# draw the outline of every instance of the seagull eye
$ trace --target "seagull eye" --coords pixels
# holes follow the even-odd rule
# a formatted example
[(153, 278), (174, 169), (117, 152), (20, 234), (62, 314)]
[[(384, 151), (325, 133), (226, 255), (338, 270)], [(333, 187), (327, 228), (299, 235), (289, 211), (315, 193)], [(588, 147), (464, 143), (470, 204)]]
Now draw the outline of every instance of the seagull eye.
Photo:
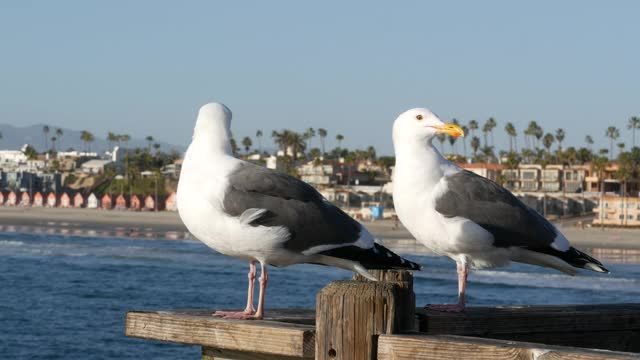
[(419, 114), (419, 115), (416, 116), (417, 121), (418, 120), (422, 120), (423, 118), (423, 116)]

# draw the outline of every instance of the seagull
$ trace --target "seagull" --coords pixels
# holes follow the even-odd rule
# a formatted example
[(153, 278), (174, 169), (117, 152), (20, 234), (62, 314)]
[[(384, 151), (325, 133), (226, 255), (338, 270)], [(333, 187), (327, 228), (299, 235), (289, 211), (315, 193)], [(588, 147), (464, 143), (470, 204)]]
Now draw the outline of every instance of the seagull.
[[(218, 253), (249, 261), (247, 304), (245, 310), (240, 312), (214, 312), (216, 316), (239, 319), (262, 319), (264, 315), (264, 302), (268, 278), (267, 265), (282, 266), (304, 263), (332, 266), (356, 272), (371, 280), (376, 280), (366, 269), (396, 269), (419, 270), (421, 266), (404, 259), (374, 241), (374, 237), (359, 223), (328, 201), (309, 184), (281, 172), (252, 164), (233, 157), (230, 141), (230, 126), (232, 113), (225, 105), (218, 103), (208, 103), (199, 110), (192, 141), (185, 155), (178, 186), (177, 201), (179, 215), (191, 234)], [(256, 274), (256, 263), (260, 263), (259, 294), (257, 311), (253, 307), (253, 297)]]
[(439, 134), (446, 134), (456, 137), (465, 136), (463, 131), (458, 125), (445, 123), (427, 108), (415, 108), (400, 114), (393, 124), (393, 139), (396, 161), (393, 177), (393, 196), (395, 209), (400, 220), (416, 239), (437, 254), (448, 256), (456, 262), (458, 277), (458, 303), (428, 306), (431, 310), (459, 312), (465, 309), (465, 288), (470, 267), (477, 269), (505, 266), (512, 261), (552, 268), (574, 276), (578, 267), (604, 273), (609, 273), (599, 261), (572, 247), (568, 240), (557, 228), (538, 213), (524, 204), (509, 191), (492, 181), (461, 168), (445, 159), (433, 145), (433, 138)]

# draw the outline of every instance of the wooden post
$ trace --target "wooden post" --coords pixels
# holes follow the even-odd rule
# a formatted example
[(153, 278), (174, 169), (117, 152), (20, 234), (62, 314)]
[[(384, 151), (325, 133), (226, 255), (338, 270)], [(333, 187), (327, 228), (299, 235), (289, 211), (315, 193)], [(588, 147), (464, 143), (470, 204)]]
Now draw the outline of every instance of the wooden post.
[[(417, 321), (415, 310), (416, 310), (416, 305), (415, 294), (413, 290), (413, 277), (411, 272), (403, 270), (369, 270), (370, 273), (380, 281), (392, 283), (398, 285), (399, 305), (401, 309), (399, 321), (399, 330), (404, 332), (417, 330), (419, 325)], [(361, 281), (366, 281), (368, 280), (361, 275), (355, 273), (354, 280)]]
[[(333, 282), (321, 290), (317, 296), (316, 317), (316, 347), (315, 358), (322, 360), (345, 359), (343, 360), (360, 359), (368, 360), (375, 359), (377, 351), (377, 335), (398, 333), (409, 321), (413, 327), (415, 307), (415, 300), (413, 296), (407, 296), (407, 289), (412, 293), (412, 280), (411, 275), (403, 275), (399, 272), (388, 274), (381, 272), (377, 272), (376, 276), (382, 279), (390, 278), (391, 282), (381, 281), (377, 282), (365, 281), (339, 281)], [(413, 302), (410, 307), (406, 302), (412, 300)]]

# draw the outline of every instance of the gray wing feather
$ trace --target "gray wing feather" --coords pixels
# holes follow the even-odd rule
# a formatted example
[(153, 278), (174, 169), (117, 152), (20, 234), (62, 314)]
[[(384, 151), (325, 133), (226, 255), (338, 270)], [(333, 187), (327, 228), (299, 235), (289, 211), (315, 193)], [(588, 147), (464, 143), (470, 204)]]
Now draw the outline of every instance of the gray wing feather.
[(242, 217), (251, 220), (249, 223), (254, 226), (284, 226), (290, 231), (290, 238), (284, 243), (284, 247), (293, 251), (303, 251), (321, 245), (343, 244), (348, 245), (357, 241), (360, 235), (361, 227), (355, 220), (327, 201), (312, 187), (304, 182), (280, 172), (247, 163), (243, 163), (229, 175), (229, 188), (226, 193), (223, 202), (225, 212), (232, 216), (240, 216), (248, 210), (253, 209), (265, 209), (257, 217), (253, 211), (250, 216)]
[(523, 203), (510, 192), (492, 181), (469, 171), (464, 170), (446, 177), (447, 191), (436, 200), (436, 210), (447, 217), (461, 217), (471, 220), (493, 234), (495, 246), (502, 247), (517, 246), (535, 250), (547, 248), (557, 236), (555, 228), (546, 219)]

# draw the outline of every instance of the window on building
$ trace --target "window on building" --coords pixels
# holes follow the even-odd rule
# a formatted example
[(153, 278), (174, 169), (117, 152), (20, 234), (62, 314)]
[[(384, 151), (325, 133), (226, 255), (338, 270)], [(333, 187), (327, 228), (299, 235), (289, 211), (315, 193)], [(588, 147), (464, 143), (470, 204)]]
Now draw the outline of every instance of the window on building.
[(605, 208), (608, 208), (609, 206), (608, 202), (605, 202), (604, 205)]
[(633, 220), (634, 216), (632, 215), (628, 215), (627, 218), (629, 220)]
[(617, 217), (621, 220), (623, 220), (624, 219), (624, 215), (622, 214), (621, 214)]
[(633, 203), (628, 203), (627, 206), (628, 209), (633, 209), (635, 206), (635, 204)]
[(619, 204), (619, 208), (622, 209), (624, 208), (624, 205), (621, 201)]

